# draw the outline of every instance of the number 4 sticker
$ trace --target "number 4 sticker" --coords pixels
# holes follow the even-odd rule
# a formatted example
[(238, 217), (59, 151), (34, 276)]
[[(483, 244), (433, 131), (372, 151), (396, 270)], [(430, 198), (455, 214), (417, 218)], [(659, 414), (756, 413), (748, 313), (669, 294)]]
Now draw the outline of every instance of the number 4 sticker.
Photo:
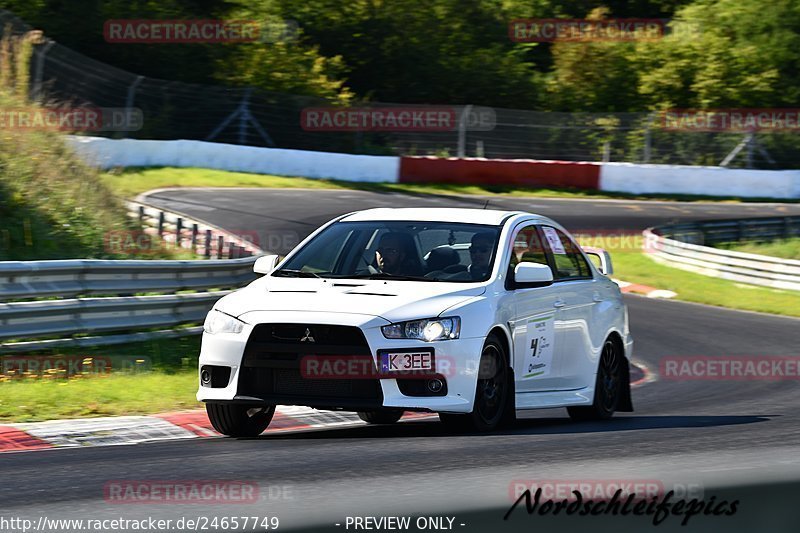
[(550, 375), (553, 356), (554, 324), (554, 315), (550, 314), (529, 319), (527, 325), (527, 348), (524, 361), (524, 372), (522, 378), (525, 379)]

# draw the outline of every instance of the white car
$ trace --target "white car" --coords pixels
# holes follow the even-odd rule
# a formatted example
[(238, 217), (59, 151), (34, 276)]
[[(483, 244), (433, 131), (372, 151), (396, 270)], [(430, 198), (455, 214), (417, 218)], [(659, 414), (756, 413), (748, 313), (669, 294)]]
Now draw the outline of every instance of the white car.
[[(477, 209), (383, 208), (350, 213), (328, 222), (303, 241), (281, 262), (277, 256), (259, 257), (253, 269), (264, 276), (220, 299), (206, 318), (200, 356), (198, 400), (205, 402), (210, 421), (220, 433), (232, 436), (256, 436), (268, 427), (277, 405), (299, 405), (322, 409), (355, 411), (368, 423), (394, 423), (407, 411), (435, 412), (452, 429), (487, 431), (513, 419), (518, 410), (565, 407), (573, 419), (606, 419), (616, 411), (632, 411), (629, 370), (633, 342), (629, 331), (627, 311), (618, 286), (607, 277), (611, 272), (610, 256), (602, 249), (582, 250), (559, 224), (545, 217), (527, 213)], [(596, 254), (599, 266), (588, 259)]]

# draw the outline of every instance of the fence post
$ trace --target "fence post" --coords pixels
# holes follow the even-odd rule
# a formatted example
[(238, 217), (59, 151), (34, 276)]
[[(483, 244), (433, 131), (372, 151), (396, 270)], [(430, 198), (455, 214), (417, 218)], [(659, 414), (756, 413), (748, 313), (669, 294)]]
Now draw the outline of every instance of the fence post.
[(223, 258), (224, 246), (224, 236), (220, 235), (217, 240), (217, 259), (221, 259)]
[(176, 229), (176, 238), (175, 247), (178, 248), (181, 246), (182, 235), (183, 225), (183, 220), (182, 216), (177, 218)]
[(199, 228), (197, 223), (192, 224), (191, 244), (191, 248), (193, 253), (196, 253), (196, 251), (198, 235)]
[(204, 255), (206, 259), (210, 259), (211, 254), (212, 238), (212, 231), (208, 228), (205, 233), (205, 240)]
[(160, 239), (163, 235), (164, 226), (165, 218), (165, 214), (163, 211), (159, 211), (158, 224), (158, 234)]
[(139, 226), (142, 227), (144, 226), (144, 215), (145, 217), (144, 210), (144, 206), (139, 205), (138, 210), (138, 214)]
[(467, 105), (463, 108), (459, 123), (457, 157), (464, 158), (466, 150), (466, 131), (468, 123), (468, 117), (473, 105)]

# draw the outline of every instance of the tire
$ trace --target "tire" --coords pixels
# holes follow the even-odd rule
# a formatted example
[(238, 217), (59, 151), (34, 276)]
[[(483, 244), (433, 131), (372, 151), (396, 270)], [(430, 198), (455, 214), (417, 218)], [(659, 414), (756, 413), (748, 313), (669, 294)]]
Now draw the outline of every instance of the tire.
[(232, 437), (255, 437), (261, 434), (269, 425), (275, 412), (275, 406), (266, 406), (256, 407), (238, 404), (206, 402), (206, 410), (210, 421), (215, 430), (224, 435)]
[(392, 409), (382, 409), (373, 411), (359, 412), (357, 413), (360, 419), (370, 424), (393, 424), (399, 421), (404, 414), (404, 410)]
[(611, 418), (619, 406), (622, 397), (624, 376), (622, 369), (623, 363), (622, 359), (623, 355), (615, 342), (610, 338), (605, 341), (598, 366), (593, 403), (591, 406), (576, 406), (567, 408), (569, 416), (575, 421), (598, 420), (606, 420)]
[(457, 414), (439, 413), (440, 420), (447, 429), (456, 432), (470, 431), (475, 432), (488, 432), (513, 419), (514, 412), (513, 391), (513, 379), (508, 363), (508, 358), (502, 343), (495, 335), (491, 334), (487, 338), (481, 354), (480, 366), (474, 401), (473, 412), (466, 414)]

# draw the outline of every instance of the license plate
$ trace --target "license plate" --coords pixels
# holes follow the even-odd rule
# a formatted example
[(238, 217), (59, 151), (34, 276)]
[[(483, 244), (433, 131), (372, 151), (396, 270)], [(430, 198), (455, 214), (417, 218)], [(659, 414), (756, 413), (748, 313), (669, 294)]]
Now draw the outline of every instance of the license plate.
[(414, 351), (412, 352), (386, 352), (381, 354), (381, 369), (383, 373), (404, 372), (433, 370), (433, 353), (429, 351)]

